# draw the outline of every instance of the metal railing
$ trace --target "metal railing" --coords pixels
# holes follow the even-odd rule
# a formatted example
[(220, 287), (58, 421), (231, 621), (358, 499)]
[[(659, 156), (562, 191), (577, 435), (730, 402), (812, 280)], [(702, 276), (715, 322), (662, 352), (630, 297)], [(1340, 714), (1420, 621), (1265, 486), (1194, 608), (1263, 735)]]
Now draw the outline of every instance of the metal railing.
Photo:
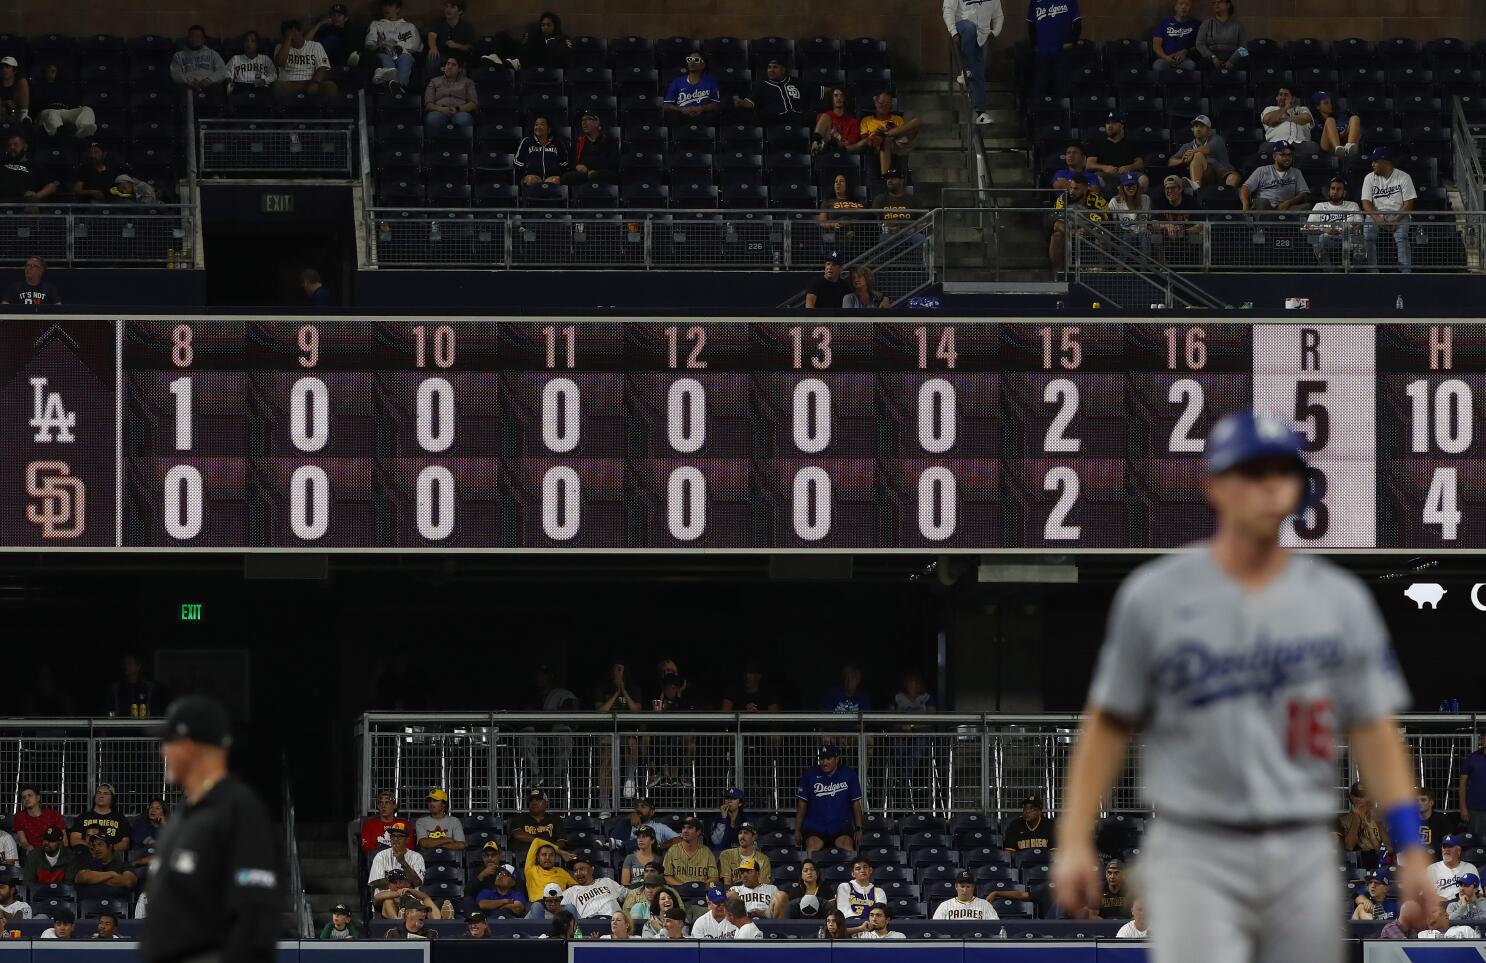
[[(369, 713), (357, 720), (354, 735), (358, 752), (357, 813), (369, 811), (379, 790), (394, 791), (403, 811), (421, 810), (430, 787), (446, 789), (454, 813), (519, 811), (529, 787), (542, 786), (556, 811), (618, 811), (647, 794), (660, 810), (709, 810), (727, 787), (741, 787), (752, 812), (793, 811), (798, 777), (815, 763), (818, 747), (826, 741), (841, 748), (842, 763), (859, 771), (867, 810), (880, 813), (1015, 813), (1028, 793), (1045, 795), (1050, 810), (1059, 808), (1079, 717), (1073, 715), (934, 714), (648, 713), (637, 714)], [(1486, 718), (1473, 715), (1417, 715), (1403, 718), (1418, 784), (1434, 791), (1439, 808), (1454, 810), (1459, 761), (1476, 747), (1476, 735)], [(1106, 803), (1107, 812), (1145, 812), (1134, 746)], [(1356, 778), (1349, 751), (1344, 746), (1337, 768), (1338, 806), (1344, 805), (1346, 787)]]
[[(872, 270), (874, 287), (889, 298), (892, 306), (897, 306), (937, 281), (943, 261), (942, 232), (938, 229), (941, 212), (937, 209), (916, 216), (909, 226), (881, 232), (879, 243), (853, 256), (851, 244), (835, 248), (847, 258), (843, 266), (843, 275), (848, 277), (854, 268), (864, 265)], [(780, 304), (780, 308), (791, 309), (804, 307), (806, 292), (802, 289)], [(823, 308), (840, 308), (840, 305), (817, 305)], [(826, 242), (821, 255), (833, 246)], [(832, 235), (823, 233), (828, 242)]]
[[(961, 138), (966, 154), (966, 169), (967, 181), (977, 189), (984, 189), (990, 186), (989, 168), (985, 158), (985, 148), (972, 100), (968, 79), (961, 89), (956, 87), (955, 78), (964, 78), (966, 70), (962, 60), (958, 36), (952, 35), (949, 40), (949, 54), (950, 72), (948, 82), (949, 89), (952, 94), (959, 89), (961, 102), (960, 106), (964, 111), (964, 120), (961, 124)], [(982, 84), (987, 81), (982, 77)]]
[(56, 266), (105, 266), (188, 268), (194, 265), (196, 242), (196, 209), (193, 203), (179, 205), (122, 203), (114, 204), (0, 204), (0, 261), (21, 261), (30, 256), (39, 256)]
[(163, 798), (169, 807), (179, 799), (179, 790), (167, 782), (153, 720), (63, 718), (55, 719), (0, 719), (0, 781), (11, 812), (17, 810), (20, 787), (33, 784), (39, 788), (44, 805), (72, 815), (92, 807), (94, 786), (103, 781), (115, 786), (115, 810), (131, 816), (144, 811), (150, 799)]
[(1053, 189), (980, 187), (976, 188), (945, 187), (942, 192), (944, 207), (939, 213), (945, 251), (945, 281), (952, 281), (961, 270), (972, 270), (980, 274), (990, 271), (995, 282), (1010, 273), (1024, 274), (1030, 270), (1051, 270), (1046, 255), (1049, 231), (1055, 215), (1053, 205), (1061, 192)]
[(357, 125), (355, 120), (201, 119), (197, 121), (198, 137), (198, 169), (202, 176), (285, 176), (353, 178), (356, 154), (353, 145)]
[(281, 758), (282, 777), (281, 782), (282, 808), (285, 838), (284, 856), (289, 872), (289, 894), (291, 909), (295, 916), (297, 936), (307, 939), (314, 939), (313, 918), (306, 894), (297, 841), (297, 821), (287, 754)]
[(820, 221), (819, 211), (750, 210), (649, 210), (375, 208), (368, 211), (368, 262), (382, 268), (432, 267), (513, 268), (578, 268), (648, 270), (797, 270), (817, 268), (827, 250), (836, 249), (852, 260), (906, 230), (883, 220), (882, 212), (832, 212), (830, 221)]

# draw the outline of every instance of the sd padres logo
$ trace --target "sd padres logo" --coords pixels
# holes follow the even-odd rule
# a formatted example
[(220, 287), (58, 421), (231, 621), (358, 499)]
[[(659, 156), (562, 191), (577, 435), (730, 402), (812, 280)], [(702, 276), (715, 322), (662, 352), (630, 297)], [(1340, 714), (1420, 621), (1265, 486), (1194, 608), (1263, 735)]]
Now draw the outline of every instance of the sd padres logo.
[(26, 505), (26, 519), (32, 523), (41, 526), (42, 537), (48, 539), (70, 539), (78, 537), (85, 528), (85, 487), (81, 479), (71, 475), (70, 465), (61, 461), (34, 461), (26, 466), (25, 489), (32, 501)]

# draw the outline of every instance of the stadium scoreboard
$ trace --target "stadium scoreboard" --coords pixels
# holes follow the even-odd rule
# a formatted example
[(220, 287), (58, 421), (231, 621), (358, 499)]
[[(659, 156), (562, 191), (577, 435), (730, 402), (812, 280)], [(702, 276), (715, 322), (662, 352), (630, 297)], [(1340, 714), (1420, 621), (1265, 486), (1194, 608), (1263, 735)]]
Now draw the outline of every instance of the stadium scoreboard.
[(1311, 460), (1308, 508), (1285, 526), (1288, 544), (1332, 548), (1486, 548), (1486, 436), (1474, 433), (1486, 398), (1486, 323), (1244, 323), (1172, 316), (1139, 321), (912, 318), (864, 322), (828, 317), (780, 319), (552, 318), (349, 320), (325, 318), (112, 320), (23, 316), (0, 320), (0, 548), (436, 550), (1149, 550), (1176, 547), (1209, 534), (1213, 520), (1200, 491), (1204, 436), (1219, 415), (1249, 405), (1292, 420)]

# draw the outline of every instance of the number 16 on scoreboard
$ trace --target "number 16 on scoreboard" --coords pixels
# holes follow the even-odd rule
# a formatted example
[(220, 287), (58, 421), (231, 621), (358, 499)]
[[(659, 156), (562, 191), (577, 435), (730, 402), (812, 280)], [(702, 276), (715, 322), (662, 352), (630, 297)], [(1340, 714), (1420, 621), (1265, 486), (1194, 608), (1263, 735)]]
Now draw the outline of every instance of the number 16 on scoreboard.
[(1302, 438), (1302, 446), (1311, 468), (1304, 510), (1281, 529), (1281, 543), (1292, 546), (1373, 547), (1376, 542), (1376, 394), (1375, 331), (1372, 326), (1335, 324), (1313, 325), (1256, 325), (1253, 330), (1254, 408), (1288, 418)]

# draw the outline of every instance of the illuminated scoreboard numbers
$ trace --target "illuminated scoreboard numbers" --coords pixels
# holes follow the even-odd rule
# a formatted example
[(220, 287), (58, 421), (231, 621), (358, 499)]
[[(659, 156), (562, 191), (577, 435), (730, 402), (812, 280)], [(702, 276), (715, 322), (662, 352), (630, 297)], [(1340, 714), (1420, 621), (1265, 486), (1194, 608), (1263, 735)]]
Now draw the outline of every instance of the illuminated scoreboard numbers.
[[(441, 375), (432, 375), (419, 380), (415, 395), (416, 439), (423, 452), (436, 455), (448, 452), (454, 443), (456, 432), (456, 399), (454, 386), (448, 378)], [(420, 469), (417, 477), (415, 499), (415, 522), (419, 536), (433, 542), (445, 541), (454, 532), (456, 519), (456, 482), (453, 472), (444, 464), (429, 464)], [(419, 369), (449, 369), (455, 362), (457, 348), (455, 332), (451, 325), (414, 325), (415, 366)]]
[(1303, 508), (1280, 530), (1282, 543), (1295, 546), (1371, 547), (1376, 544), (1377, 473), (1375, 327), (1361, 325), (1321, 324), (1313, 325), (1255, 325), (1253, 335), (1255, 408), (1289, 419), (1300, 435), (1309, 467)]

